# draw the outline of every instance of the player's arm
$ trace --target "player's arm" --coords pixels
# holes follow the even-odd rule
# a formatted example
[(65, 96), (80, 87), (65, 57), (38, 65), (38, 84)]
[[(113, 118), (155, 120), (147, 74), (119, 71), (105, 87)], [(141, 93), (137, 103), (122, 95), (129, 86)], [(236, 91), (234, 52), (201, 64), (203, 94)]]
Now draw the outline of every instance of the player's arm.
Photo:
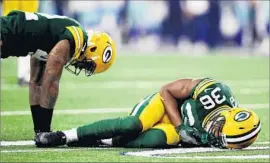
[(200, 80), (201, 79), (181, 79), (176, 81), (175, 81), (165, 85), (161, 88), (160, 92), (166, 112), (170, 120), (175, 127), (179, 126), (182, 124), (182, 120), (180, 114), (178, 110), (177, 99), (184, 99), (188, 97), (192, 89)]
[(50, 131), (50, 127), (45, 125), (44, 121), (44, 117), (46, 117), (46, 115), (47, 109), (44, 109), (40, 108), (40, 95), (41, 89), (42, 79), (46, 64), (44, 63), (46, 62), (41, 61), (34, 57), (31, 57), (30, 64), (30, 73), (29, 92), (29, 99), (32, 116), (32, 117), (34, 128), (35, 133), (47, 131)]
[(62, 72), (64, 66), (68, 61), (70, 57), (70, 44), (68, 40), (60, 40), (55, 46), (50, 53), (48, 58), (47, 63), (43, 77), (42, 86), (41, 85), (40, 105), (41, 107), (49, 109), (53, 109), (55, 105), (58, 95), (59, 87), (59, 83)]

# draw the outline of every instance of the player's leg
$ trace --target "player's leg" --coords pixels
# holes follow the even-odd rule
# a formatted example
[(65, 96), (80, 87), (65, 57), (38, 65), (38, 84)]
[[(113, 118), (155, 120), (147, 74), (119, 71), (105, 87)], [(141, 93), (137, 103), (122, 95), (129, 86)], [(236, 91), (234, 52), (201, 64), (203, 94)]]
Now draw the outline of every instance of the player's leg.
[(140, 133), (140, 132), (142, 128), (139, 119), (135, 116), (128, 116), (126, 117), (101, 120), (76, 128), (70, 130), (64, 131), (42, 133), (36, 136), (36, 145), (40, 147), (49, 147), (67, 144), (71, 146), (90, 146), (95, 145), (97, 141), (101, 139), (105, 139), (117, 136), (119, 135), (134, 134)]
[[(82, 126), (77, 128), (76, 133), (77, 131), (77, 137), (79, 142), (86, 142), (89, 140), (97, 140), (111, 138), (117, 136), (129, 134), (127, 135), (135, 135), (150, 128), (160, 120), (163, 116), (165, 111), (159, 94), (155, 93), (148, 96), (142, 100), (134, 107), (129, 116), (122, 118), (107, 119), (98, 121), (87, 125)], [(75, 139), (69, 139), (69, 132), (66, 130), (65, 134), (67, 138), (67, 142), (71, 142)]]
[[(113, 138), (113, 142), (112, 140), (114, 146), (120, 146), (130, 148), (161, 148), (172, 147), (178, 145), (180, 139), (179, 136), (175, 130), (174, 126), (170, 124), (164, 123), (159, 123), (152, 128), (142, 133), (134, 139), (135, 138), (130, 138), (129, 136), (123, 137), (119, 137)], [(131, 141), (126, 141), (129, 140)]]
[[(164, 108), (162, 103), (160, 99), (160, 94), (153, 94), (148, 96), (139, 102), (134, 108), (129, 116), (122, 118), (118, 118), (101, 120), (96, 122), (79, 127), (74, 130), (74, 129), (66, 131), (65, 130), (62, 135), (60, 132), (57, 133), (64, 136), (67, 143), (75, 142), (80, 145), (97, 140), (110, 138), (121, 135), (141, 133), (139, 132), (144, 131), (150, 128), (160, 120), (164, 114)], [(51, 137), (59, 137), (56, 133), (52, 133), (45, 137), (49, 139)], [(55, 144), (60, 145), (57, 143), (51, 142), (53, 143), (45, 143), (45, 146), (55, 146)], [(40, 142), (36, 144), (42, 146), (43, 142)], [(37, 142), (40, 141), (37, 137)]]
[(165, 114), (165, 111), (164, 106), (159, 93), (155, 93), (149, 95), (137, 103), (131, 112), (130, 115), (138, 117), (142, 125), (142, 131), (145, 131), (151, 128), (163, 118)]
[(30, 77), (30, 56), (27, 56), (23, 57), (19, 57), (17, 60), (18, 65), (17, 63), (18, 75), (17, 73), (18, 80), (18, 85), (21, 86), (27, 86), (29, 85)]
[[(30, 75), (30, 56), (25, 56), (27, 57), (20, 57), (17, 59), (18, 63), (18, 68), (17, 66), (18, 72), (18, 84), (21, 86), (27, 86), (29, 85)], [(37, 12), (38, 10), (39, 5), (39, 1), (37, 0), (24, 0), (22, 1), (17, 1), (19, 2), (18, 9), (23, 11), (30, 12)]]
[(47, 132), (51, 131), (51, 122), (53, 114), (53, 109), (47, 109), (40, 107), (40, 98), (41, 86), (43, 78), (44, 72), (46, 66), (46, 62), (42, 61), (39, 60), (34, 57), (31, 57), (31, 62), (30, 60), (31, 68), (30, 82), (29, 89), (29, 99), (32, 117), (34, 128), (35, 133), (43, 132)]

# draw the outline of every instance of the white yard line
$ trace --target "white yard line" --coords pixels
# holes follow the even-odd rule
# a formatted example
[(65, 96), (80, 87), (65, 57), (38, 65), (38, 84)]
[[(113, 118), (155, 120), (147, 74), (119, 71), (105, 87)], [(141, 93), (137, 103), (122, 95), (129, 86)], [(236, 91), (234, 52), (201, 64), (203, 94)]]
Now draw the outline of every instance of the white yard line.
[(238, 155), (240, 156), (233, 155), (229, 156), (230, 155), (226, 156), (177, 156), (173, 157), (167, 156), (168, 157), (164, 156), (152, 156), (155, 157), (160, 158), (164, 158), (177, 159), (175, 158), (182, 159), (212, 159), (210, 160), (219, 159), (235, 159), (239, 160), (240, 158), (240, 160), (245, 159), (269, 159), (270, 157), (269, 155)]
[[(54, 114), (63, 115), (69, 115), (86, 114), (95, 114), (114, 113), (119, 113), (128, 112), (132, 109), (130, 108), (93, 108), (91, 109), (72, 109), (60, 110), (56, 110), (55, 109)], [(3, 116), (10, 116), (27, 115), (31, 115), (31, 112), (29, 111), (18, 110), (16, 111), (3, 111), (0, 113), (2, 117)], [(269, 104), (267, 103), (262, 103), (260, 104), (242, 104), (241, 107), (255, 109), (269, 109)], [(24, 110), (26, 110), (25, 108)]]
[[(130, 108), (93, 108), (91, 109), (74, 109), (60, 110), (56, 110), (55, 109), (54, 114), (63, 115), (69, 115), (86, 114), (96, 114), (113, 113), (119, 113), (128, 112), (132, 109)], [(29, 111), (3, 111), (2, 113), (1, 111), (1, 116), (10, 116), (27, 115), (31, 115), (31, 112)]]
[[(212, 148), (176, 148), (172, 149), (152, 150), (145, 151), (127, 152), (123, 154), (125, 155), (134, 156), (147, 157), (166, 158), (170, 158), (175, 159), (173, 158), (190, 159), (252, 159), (265, 158), (269, 158), (269, 155), (241, 155), (223, 156), (225, 155), (217, 156), (209, 156), (211, 153), (215, 152), (224, 151), (228, 151), (228, 150)], [(188, 153), (208, 153), (208, 156), (169, 156), (165, 156), (163, 155), (176, 154), (186, 154)], [(249, 150), (257, 150), (261, 149), (261, 150), (265, 149), (269, 149), (269, 147), (267, 146), (265, 147), (249, 147), (242, 150), (240, 151)]]
[[(60, 84), (61, 88), (66, 90), (75, 89), (128, 89), (148, 89), (159, 88), (163, 85), (172, 81), (164, 80), (157, 80), (153, 81), (145, 80), (135, 80), (127, 81), (123, 80), (123, 81), (119, 80), (121, 81), (91, 81), (90, 83), (86, 83), (86, 82), (78, 84), (74, 84), (74, 82), (71, 82), (67, 81)], [(268, 92), (269, 90), (269, 79), (260, 79), (256, 80), (223, 80), (224, 83), (228, 84), (228, 86), (235, 87), (233, 91), (237, 91), (241, 94), (245, 94), (255, 90), (255, 94), (257, 94), (261, 92)], [(1, 90), (15, 90), (22, 89), (17, 85), (15, 84), (3, 83), (1, 85)], [(236, 88), (241, 88), (239, 89), (235, 89)]]
[[(223, 156), (225, 155), (218, 156), (165, 156), (171, 154), (201, 153), (207, 152), (209, 154), (207, 155), (211, 155), (211, 152), (226, 151), (228, 150), (217, 149), (215, 148), (175, 148), (173, 149), (169, 149), (147, 150), (131, 152), (125, 152), (124, 155), (133, 156), (145, 157), (164, 158), (173, 159), (177, 158), (184, 159), (263, 159), (268, 158), (269, 160), (269, 155), (241, 155)], [(66, 152), (75, 151), (96, 150), (114, 150), (114, 148), (102, 147), (98, 147), (100, 148), (47, 148), (25, 149), (21, 149), (1, 150), (0, 152), (3, 153), (24, 153), (49, 152)], [(26, 140), (24, 141), (1, 141), (1, 146), (19, 146), (34, 145), (34, 141), (30, 140)], [(242, 150), (258, 150), (269, 149), (269, 147), (268, 146), (264, 146), (260, 147), (253, 146)], [(269, 144), (270, 142), (256, 142), (253, 144)]]
[(34, 145), (35, 144), (33, 140), (23, 140), (19, 141), (1, 141), (0, 144), (2, 146), (27, 146)]
[(114, 148), (101, 147), (99, 148), (41, 148), (33, 149), (11, 150), (1, 150), (0, 153), (25, 153), (32, 152), (30, 153), (37, 152), (63, 152), (76, 151), (89, 150), (91, 149), (96, 150), (94, 149), (99, 150), (105, 150), (116, 149)]

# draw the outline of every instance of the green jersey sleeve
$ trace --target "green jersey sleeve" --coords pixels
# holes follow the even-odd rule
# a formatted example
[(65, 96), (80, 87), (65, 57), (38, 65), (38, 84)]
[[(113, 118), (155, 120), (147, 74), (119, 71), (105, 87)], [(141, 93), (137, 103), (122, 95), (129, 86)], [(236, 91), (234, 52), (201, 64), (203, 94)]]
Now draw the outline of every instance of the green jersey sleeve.
[(191, 127), (195, 127), (198, 130), (202, 132), (206, 132), (205, 131), (202, 127), (202, 116), (201, 118), (199, 113), (198, 115), (197, 108), (197, 104), (195, 100), (193, 99), (188, 99), (182, 104), (180, 110), (181, 110), (180, 114), (181, 114), (183, 124), (187, 125)]
[(87, 42), (87, 35), (83, 28), (79, 26), (67, 26), (65, 30), (65, 31), (60, 38), (61, 39), (65, 39), (69, 40), (70, 43), (72, 48), (72, 53), (74, 58), (78, 58), (80, 54)]
[(63, 39), (67, 39), (70, 43), (70, 52), (73, 57), (78, 57), (86, 43), (88, 38), (86, 32), (82, 27), (76, 20), (69, 18), (65, 16), (53, 15), (42, 13), (38, 13), (24, 12), (15, 10), (10, 12), (7, 16), (1, 17), (1, 35), (4, 43), (2, 48), (2, 52), (7, 56), (24, 56), (29, 55), (36, 56), (41, 59), (40, 56), (42, 51), (42, 58), (47, 58), (50, 52), (57, 43)]

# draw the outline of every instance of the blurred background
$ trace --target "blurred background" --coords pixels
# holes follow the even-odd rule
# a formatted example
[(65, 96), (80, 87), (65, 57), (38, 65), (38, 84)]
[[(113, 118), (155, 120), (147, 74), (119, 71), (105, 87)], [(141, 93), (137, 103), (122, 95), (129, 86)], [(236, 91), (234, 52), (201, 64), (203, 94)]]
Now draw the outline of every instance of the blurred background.
[(222, 0), (170, 0), (148, 1), (123, 0), (111, 1), (91, 1), (69, 0), (48, 0), (39, 2), (39, 12), (43, 12), (51, 14), (65, 15), (73, 18), (77, 20), (87, 29), (94, 29), (107, 32), (111, 34), (113, 38), (117, 42), (118, 48), (130, 50), (135, 50), (151, 52), (162, 51), (173, 51), (178, 50), (182, 54), (195, 55), (208, 54), (214, 50), (233, 50), (236, 54), (255, 55), (269, 55), (269, 39), (270, 27), (269, 0), (236, 0), (232, 1)]
[(200, 0), (196, 1), (190, 0), (138, 1), (130, 0), (108, 1), (51, 0), (40, 1), (39, 12), (44, 12), (52, 14), (65, 15), (73, 18), (77, 20), (86, 28), (109, 32), (116, 41), (119, 48), (151, 52), (162, 51), (172, 51), (179, 50), (179, 54), (197, 55), (206, 54), (214, 50), (233, 50), (233, 53), (249, 55), (269, 55), (269, 45), (270, 21), (269, 7), (270, 5), (268, 0), (236, 0), (232, 1), (222, 0), (217, 0), (213, 1), (209, 0)]

